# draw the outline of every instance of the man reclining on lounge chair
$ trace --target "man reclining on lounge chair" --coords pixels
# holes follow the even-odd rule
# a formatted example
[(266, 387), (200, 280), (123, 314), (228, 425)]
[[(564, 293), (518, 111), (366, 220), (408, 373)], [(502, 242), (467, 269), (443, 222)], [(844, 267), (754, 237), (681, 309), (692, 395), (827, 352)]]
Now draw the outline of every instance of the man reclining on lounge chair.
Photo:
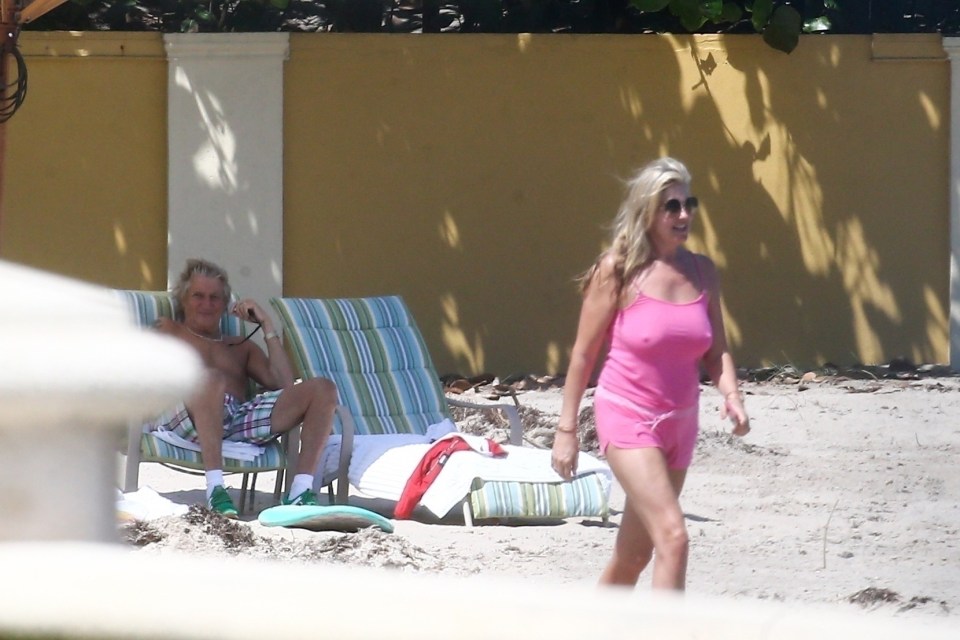
[[(160, 318), (156, 328), (161, 332), (183, 340), (198, 352), (206, 368), (205, 381), (192, 397), (149, 425), (150, 430), (162, 428), (199, 444), (205, 469), (208, 507), (228, 517), (237, 517), (237, 509), (224, 487), (222, 464), (222, 440), (262, 444), (302, 424), (300, 453), (289, 493), (283, 500), (283, 504), (318, 505), (317, 497), (312, 489), (315, 469), (331, 430), (337, 395), (335, 384), (326, 378), (309, 379), (295, 385), (291, 367), (270, 316), (253, 299), (242, 299), (229, 310), (234, 315), (263, 326), (267, 354), (257, 344), (244, 338), (223, 336), (220, 330), (221, 317), (226, 311), (231, 292), (226, 271), (211, 262), (194, 259), (188, 261), (174, 289), (174, 296), (179, 303), (182, 321)], [(248, 399), (248, 379), (252, 379), (268, 390)]]

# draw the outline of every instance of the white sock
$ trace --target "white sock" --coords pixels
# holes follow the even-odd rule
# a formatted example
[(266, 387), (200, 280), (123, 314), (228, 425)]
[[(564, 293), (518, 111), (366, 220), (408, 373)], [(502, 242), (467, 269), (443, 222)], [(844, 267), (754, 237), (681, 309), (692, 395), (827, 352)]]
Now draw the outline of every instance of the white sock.
[(314, 476), (311, 474), (296, 474), (293, 479), (289, 495), (289, 499), (293, 499), (298, 497), (305, 491), (312, 488), (314, 480)]
[(205, 472), (206, 484), (207, 482), (206, 493), (208, 502), (215, 487), (224, 485), (224, 478), (222, 470), (209, 470)]

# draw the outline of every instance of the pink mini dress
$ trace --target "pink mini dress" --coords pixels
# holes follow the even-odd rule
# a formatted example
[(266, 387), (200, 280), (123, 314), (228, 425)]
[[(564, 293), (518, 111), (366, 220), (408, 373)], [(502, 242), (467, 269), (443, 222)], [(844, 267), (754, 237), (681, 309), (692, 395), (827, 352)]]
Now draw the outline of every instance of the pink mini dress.
[(698, 429), (699, 383), (699, 363), (714, 341), (708, 313), (709, 295), (702, 291), (696, 299), (687, 303), (672, 303), (640, 294), (632, 304), (618, 311), (610, 330), (610, 348), (593, 398), (599, 443), (603, 453), (611, 445), (620, 448), (639, 448), (654, 447), (662, 449), (670, 469), (687, 468), (692, 460)]

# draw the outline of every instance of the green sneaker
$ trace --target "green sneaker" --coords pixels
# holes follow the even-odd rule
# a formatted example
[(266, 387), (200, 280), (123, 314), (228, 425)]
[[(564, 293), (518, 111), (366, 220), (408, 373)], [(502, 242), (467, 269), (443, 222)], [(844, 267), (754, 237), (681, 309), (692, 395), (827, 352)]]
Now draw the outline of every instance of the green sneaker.
[(282, 501), (284, 505), (309, 506), (320, 506), (317, 495), (314, 491), (308, 489), (303, 492), (293, 499), (285, 498)]
[(238, 512), (232, 500), (224, 487), (221, 485), (215, 487), (208, 501), (208, 507), (212, 510), (228, 518), (234, 519), (238, 517)]

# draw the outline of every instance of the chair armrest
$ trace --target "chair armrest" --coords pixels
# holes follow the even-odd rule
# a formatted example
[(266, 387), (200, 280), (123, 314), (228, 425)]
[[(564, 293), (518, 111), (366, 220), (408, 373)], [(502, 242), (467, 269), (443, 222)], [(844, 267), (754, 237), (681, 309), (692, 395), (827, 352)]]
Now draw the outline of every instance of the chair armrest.
[(338, 404), (336, 409), (341, 421), (341, 444), (338, 468), (336, 502), (343, 505), (348, 504), (349, 488), (349, 480), (348, 475), (354, 442), (355, 424), (348, 407)]
[(513, 405), (502, 403), (489, 404), (485, 403), (475, 403), (448, 397), (447, 401), (449, 405), (464, 408), (481, 409), (488, 410), (490, 409), (502, 411), (506, 416), (510, 425), (510, 431), (509, 444), (518, 446), (522, 444), (523, 430), (517, 407)]

